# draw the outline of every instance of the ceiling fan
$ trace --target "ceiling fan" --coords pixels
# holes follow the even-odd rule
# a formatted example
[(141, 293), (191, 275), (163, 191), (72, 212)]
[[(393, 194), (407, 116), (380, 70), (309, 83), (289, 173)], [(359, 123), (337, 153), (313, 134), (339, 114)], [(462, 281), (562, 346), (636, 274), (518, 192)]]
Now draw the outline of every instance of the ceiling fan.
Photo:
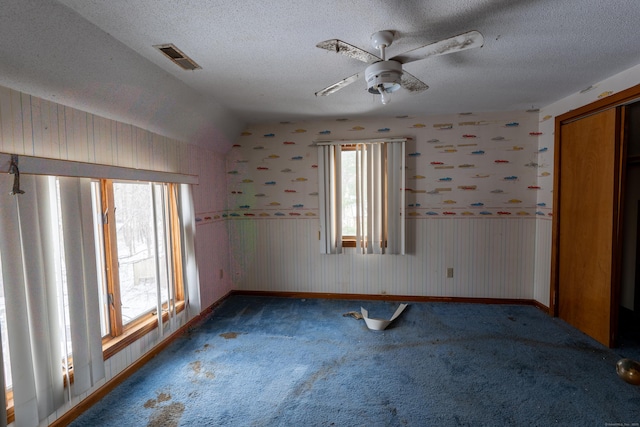
[[(373, 47), (380, 52), (381, 57), (337, 39), (327, 40), (317, 44), (317, 47), (341, 54), (361, 61), (370, 65), (365, 69), (364, 75), (368, 91), (373, 94), (380, 94), (383, 105), (389, 103), (389, 94), (396, 91), (401, 87), (411, 92), (420, 92), (428, 89), (428, 85), (402, 69), (403, 64), (424, 59), (429, 57), (452, 53), (473, 48), (482, 47), (484, 40), (482, 34), (477, 31), (471, 31), (433, 43), (422, 46), (393, 57), (387, 60), (385, 56), (385, 49), (392, 44), (394, 37), (394, 31), (378, 31), (371, 36), (371, 42)], [(315, 93), (316, 96), (327, 96), (358, 80), (364, 73), (359, 72), (327, 87)]]

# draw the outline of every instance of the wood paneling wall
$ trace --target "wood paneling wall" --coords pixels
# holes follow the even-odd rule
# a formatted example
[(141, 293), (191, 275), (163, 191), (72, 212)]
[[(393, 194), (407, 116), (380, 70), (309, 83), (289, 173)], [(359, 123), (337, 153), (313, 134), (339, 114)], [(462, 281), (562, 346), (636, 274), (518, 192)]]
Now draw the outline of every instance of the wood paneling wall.
[(0, 87), (0, 152), (133, 168), (188, 174), (197, 174), (197, 147), (141, 129), (131, 125), (111, 120), (25, 94), (8, 88)]

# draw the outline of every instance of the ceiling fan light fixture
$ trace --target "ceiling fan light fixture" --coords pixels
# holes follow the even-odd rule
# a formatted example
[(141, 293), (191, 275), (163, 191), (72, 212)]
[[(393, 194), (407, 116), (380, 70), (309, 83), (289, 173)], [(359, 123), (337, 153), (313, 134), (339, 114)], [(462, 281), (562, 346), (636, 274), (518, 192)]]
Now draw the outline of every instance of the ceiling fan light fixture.
[(390, 61), (380, 61), (373, 64), (366, 68), (365, 73), (365, 77), (368, 91), (373, 94), (381, 94), (383, 103), (389, 102), (387, 95), (398, 90), (401, 86), (402, 70), (402, 65), (396, 61), (388, 60)]
[(383, 86), (381, 85), (379, 88), (379, 92), (381, 96), (381, 101), (384, 106), (390, 102), (390, 93), (388, 93), (385, 91)]
[[(430, 88), (424, 82), (407, 72), (403, 72), (402, 65), (407, 63), (426, 59), (430, 57), (452, 53), (483, 46), (484, 38), (478, 31), (473, 30), (465, 33), (412, 49), (402, 54), (393, 56), (389, 61), (386, 57), (386, 48), (391, 45), (396, 35), (394, 31), (381, 31), (374, 33), (371, 37), (372, 46), (380, 52), (380, 57), (360, 48), (337, 39), (327, 40), (316, 45), (317, 47), (356, 59), (369, 65), (364, 72), (368, 93), (381, 95), (383, 104), (389, 102), (389, 95), (402, 87), (409, 92), (418, 93)], [(315, 93), (316, 97), (329, 95), (353, 83), (362, 77), (363, 73), (359, 72)]]

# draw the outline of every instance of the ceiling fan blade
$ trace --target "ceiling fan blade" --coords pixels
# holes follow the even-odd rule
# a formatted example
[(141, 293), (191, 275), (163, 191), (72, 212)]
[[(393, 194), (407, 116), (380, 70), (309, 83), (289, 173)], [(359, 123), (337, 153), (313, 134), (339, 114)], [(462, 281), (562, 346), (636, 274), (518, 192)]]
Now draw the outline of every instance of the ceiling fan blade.
[(481, 33), (477, 31), (471, 31), (427, 45), (408, 51), (391, 59), (399, 62), (403, 64), (423, 59), (434, 56), (452, 53), (464, 50), (483, 46), (484, 39)]
[(429, 86), (414, 76), (404, 70), (401, 79), (401, 86), (408, 91), (413, 92), (421, 92), (428, 89)]
[(323, 89), (315, 93), (316, 96), (326, 96), (331, 94), (343, 88), (356, 81), (361, 77), (363, 73), (358, 73), (346, 78)]
[(377, 56), (357, 47), (337, 39), (322, 41), (315, 46), (324, 49), (344, 55), (366, 63), (371, 64), (379, 61), (382, 59)]

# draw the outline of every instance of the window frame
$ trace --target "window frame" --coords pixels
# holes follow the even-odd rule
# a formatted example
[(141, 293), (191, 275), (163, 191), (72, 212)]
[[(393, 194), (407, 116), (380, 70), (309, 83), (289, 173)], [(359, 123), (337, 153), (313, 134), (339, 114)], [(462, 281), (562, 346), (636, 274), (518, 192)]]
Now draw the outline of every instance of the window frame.
[[(117, 241), (117, 234), (115, 220), (115, 207), (113, 187), (113, 182), (136, 182), (123, 180), (100, 179), (102, 228), (104, 244), (103, 252), (107, 290), (109, 319), (109, 333), (102, 338), (103, 356), (105, 360), (111, 357), (118, 352), (159, 326), (158, 321), (157, 309), (141, 316), (129, 323), (123, 325), (121, 306), (122, 302), (121, 297), (118, 264)], [(181, 249), (182, 243), (176, 193), (176, 184), (166, 183), (168, 190), (168, 231), (170, 235), (171, 248), (166, 248), (167, 256), (171, 257), (172, 266), (171, 277), (173, 288), (173, 305), (171, 300), (163, 304), (161, 314), (163, 323), (169, 321), (169, 312), (175, 308), (176, 315), (186, 308), (185, 300), (184, 279), (182, 268), (182, 254)]]
[[(357, 248), (358, 246), (357, 235), (345, 235), (343, 234), (341, 238), (342, 246), (344, 248)], [(384, 175), (383, 179), (385, 190), (383, 193), (382, 205), (385, 210), (387, 209), (387, 203), (388, 193), (387, 189), (388, 181), (386, 170), (387, 159), (385, 155), (384, 160)], [(356, 152), (357, 150), (358, 142), (353, 144), (344, 144), (340, 145), (340, 150), (343, 152)], [(382, 241), (378, 241), (378, 244), (385, 248), (387, 247), (387, 240), (386, 238)], [(363, 236), (364, 241), (362, 242), (362, 246), (367, 246), (367, 236)], [(343, 170), (341, 170), (341, 178), (344, 182)], [(386, 236), (386, 225), (383, 231), (383, 236)], [(345, 204), (341, 201), (342, 208)], [(342, 169), (342, 162), (341, 167)]]
[[(342, 247), (357, 248), (357, 236), (353, 235), (345, 235), (343, 234), (341, 238), (342, 243)], [(339, 147), (342, 152), (356, 152), (356, 144), (346, 144)], [(341, 200), (341, 205), (344, 206), (344, 204)], [(343, 172), (341, 169), (340, 174), (341, 172), (341, 176)], [(341, 177), (343, 180), (345, 178)], [(342, 163), (341, 168), (342, 170)]]

